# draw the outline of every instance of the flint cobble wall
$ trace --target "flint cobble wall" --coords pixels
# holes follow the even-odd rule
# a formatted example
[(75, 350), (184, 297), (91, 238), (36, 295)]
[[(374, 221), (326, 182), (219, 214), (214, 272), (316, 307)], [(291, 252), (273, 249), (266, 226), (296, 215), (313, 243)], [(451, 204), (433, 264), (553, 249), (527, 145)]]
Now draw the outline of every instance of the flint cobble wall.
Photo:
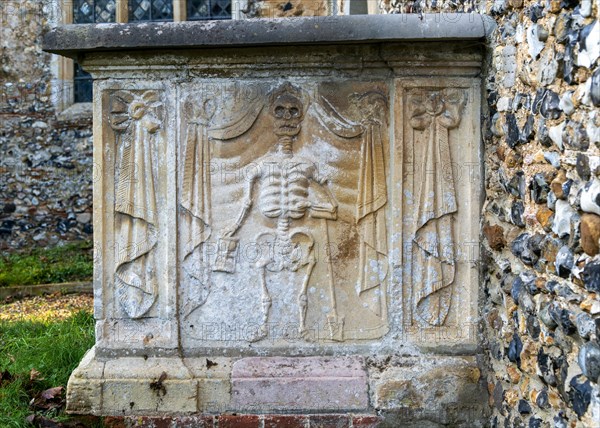
[(56, 245), (60, 242), (91, 238), (92, 179), (93, 175), (91, 118), (59, 118), (52, 99), (61, 95), (51, 72), (51, 56), (41, 51), (42, 31), (48, 23), (43, 1), (1, 1), (0, 6), (0, 48), (2, 52), (0, 63), (0, 251), (11, 251)]
[(545, 1), (499, 0), (482, 3), (383, 0), (380, 5), (388, 13), (453, 12), (481, 12), (492, 17), (497, 27), (488, 41), (489, 62), (484, 84), (487, 110), (482, 119), (485, 150), (485, 199), (482, 216), (482, 245), (479, 261), (482, 267), (485, 302), (482, 308), (482, 343), (489, 360), (488, 387), (493, 414), (490, 421), (491, 427), (600, 427), (600, 259), (599, 253), (600, 223), (600, 88), (598, 2), (549, 0)]

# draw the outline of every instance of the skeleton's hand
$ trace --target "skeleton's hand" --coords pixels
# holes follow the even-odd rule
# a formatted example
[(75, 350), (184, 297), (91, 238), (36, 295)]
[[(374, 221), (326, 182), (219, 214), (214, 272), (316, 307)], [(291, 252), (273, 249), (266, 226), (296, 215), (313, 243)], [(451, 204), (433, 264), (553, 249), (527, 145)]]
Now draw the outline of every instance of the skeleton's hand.
[(237, 225), (229, 225), (222, 229), (220, 236), (229, 238), (233, 236), (237, 230)]

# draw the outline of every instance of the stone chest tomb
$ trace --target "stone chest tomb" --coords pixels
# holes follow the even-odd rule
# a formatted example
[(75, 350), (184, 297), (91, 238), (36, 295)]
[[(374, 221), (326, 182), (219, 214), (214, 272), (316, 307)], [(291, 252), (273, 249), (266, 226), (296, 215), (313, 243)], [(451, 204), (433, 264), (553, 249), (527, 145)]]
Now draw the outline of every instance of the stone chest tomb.
[(46, 34), (45, 49), (76, 58), (94, 77), (94, 161), (97, 169), (94, 196), (96, 345), (69, 379), (68, 408), (73, 412), (103, 415), (181, 415), (205, 412), (287, 413), (383, 412), (389, 420), (476, 424), (482, 420), (486, 401), (477, 361), (479, 211), (481, 194), (480, 83), (484, 21), (479, 15), (392, 15), (219, 22), (62, 26)]

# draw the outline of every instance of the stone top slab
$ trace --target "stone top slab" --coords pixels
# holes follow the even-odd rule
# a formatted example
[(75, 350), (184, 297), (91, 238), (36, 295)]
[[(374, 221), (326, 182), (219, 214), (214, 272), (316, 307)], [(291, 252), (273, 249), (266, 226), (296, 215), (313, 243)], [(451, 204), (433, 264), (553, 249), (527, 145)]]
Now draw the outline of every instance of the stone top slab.
[(477, 14), (399, 14), (395, 15), (365, 15), (242, 20), (113, 24), (83, 24), (58, 26), (44, 35), (43, 49), (49, 52), (72, 57), (84, 52), (150, 49), (196, 49), (255, 46), (371, 43), (421, 41), (448, 41), (483, 40), (486, 35), (485, 16)]

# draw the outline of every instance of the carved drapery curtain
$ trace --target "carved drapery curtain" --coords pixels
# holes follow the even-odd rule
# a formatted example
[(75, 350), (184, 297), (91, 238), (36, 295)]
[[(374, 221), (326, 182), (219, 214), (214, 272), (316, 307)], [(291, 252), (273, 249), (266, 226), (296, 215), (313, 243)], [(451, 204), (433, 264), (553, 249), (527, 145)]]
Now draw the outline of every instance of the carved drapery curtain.
[(460, 125), (461, 112), (465, 102), (463, 91), (456, 89), (443, 90), (416, 90), (409, 94), (410, 124), (415, 131), (421, 133), (421, 139), (413, 138), (413, 141), (424, 142), (422, 163), (419, 167), (420, 173), (415, 177), (416, 227), (413, 240), (416, 250), (413, 254), (413, 282), (415, 289), (415, 308), (418, 318), (430, 325), (436, 326), (443, 325), (449, 312), (452, 295), (452, 286), (455, 276), (455, 261), (454, 240), (452, 230), (452, 214), (457, 213), (456, 191), (451, 162), (449, 140), (449, 130)]
[(205, 302), (208, 296), (210, 287), (210, 264), (206, 247), (200, 248), (211, 236), (211, 140), (230, 140), (243, 134), (254, 124), (264, 105), (264, 101), (259, 97), (245, 101), (244, 106), (232, 120), (225, 123), (217, 123), (216, 114), (218, 107), (214, 98), (198, 99), (192, 96), (185, 104), (188, 120), (185, 146), (181, 205), (187, 226), (189, 238), (184, 246), (183, 269), (196, 285), (189, 291), (183, 312), (188, 316)]
[(387, 109), (385, 96), (378, 91), (371, 91), (361, 94), (352, 94), (349, 99), (358, 123), (348, 119), (339, 114), (327, 99), (322, 98), (322, 104), (315, 107), (324, 125), (333, 133), (343, 138), (354, 138), (362, 136), (356, 207), (356, 222), (360, 238), (359, 247), (359, 266), (358, 293), (365, 305), (378, 316), (382, 315), (381, 300), (382, 286), (387, 276), (388, 269), (387, 250), (387, 234), (384, 207), (387, 203), (387, 190), (382, 129)]
[(116, 131), (117, 142), (115, 212), (116, 264), (116, 294), (123, 309), (130, 318), (140, 318), (150, 310), (157, 297), (157, 288), (154, 255), (153, 250), (157, 243), (157, 226), (155, 187), (155, 168), (153, 156), (159, 133), (161, 122), (156, 115), (156, 110), (160, 105), (158, 93), (149, 90), (140, 96), (130, 92), (122, 91), (114, 94), (111, 99), (111, 126)]

